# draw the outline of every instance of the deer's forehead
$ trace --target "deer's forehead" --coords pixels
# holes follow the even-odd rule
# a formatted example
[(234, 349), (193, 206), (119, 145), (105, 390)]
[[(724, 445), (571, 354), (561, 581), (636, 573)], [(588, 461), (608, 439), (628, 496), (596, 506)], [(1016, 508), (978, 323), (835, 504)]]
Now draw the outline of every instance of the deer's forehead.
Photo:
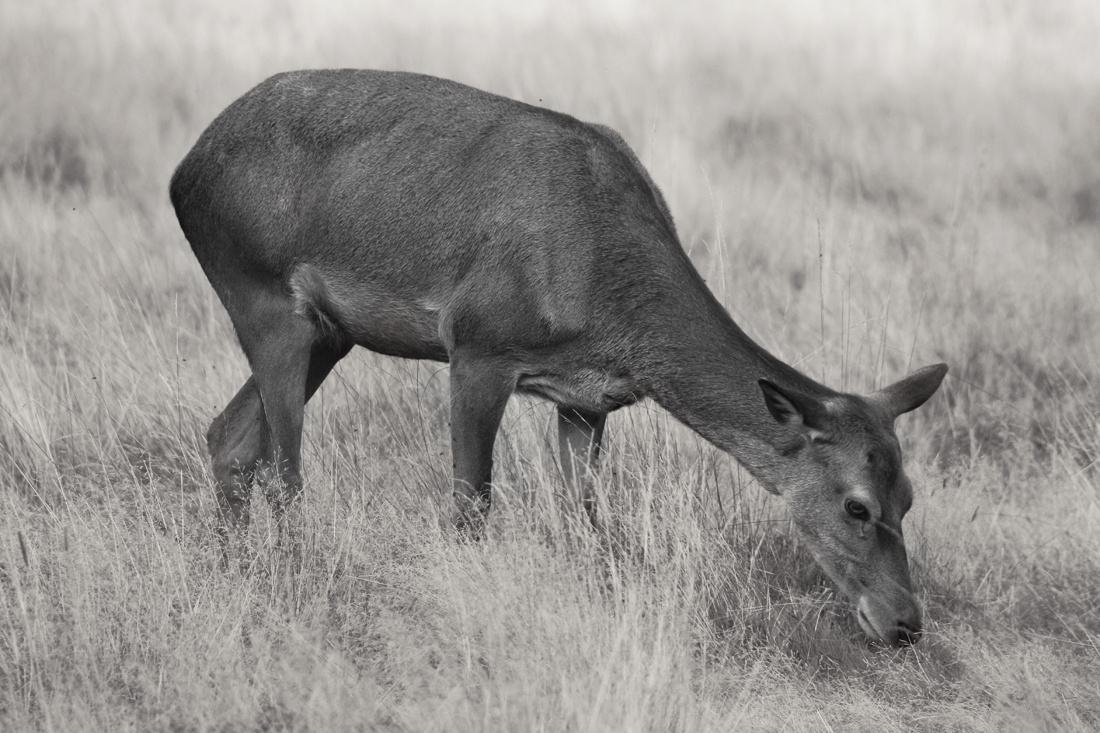
[(885, 514), (900, 519), (912, 504), (912, 492), (911, 485), (903, 470), (902, 457), (899, 443), (893, 431), (887, 433), (870, 435), (866, 440), (868, 452), (874, 454), (874, 458), (869, 464), (870, 488), (883, 508)]
[(839, 415), (836, 421), (837, 443), (843, 446), (848, 452), (860, 454), (863, 458), (872, 454), (879, 460), (890, 462), (900, 459), (900, 447), (891, 423), (868, 410), (849, 409)]
[(877, 414), (870, 405), (865, 405), (860, 402), (852, 402), (845, 405), (845, 409), (836, 417), (837, 439), (835, 443), (838, 455), (834, 458), (860, 477), (860, 483), (882, 503), (907, 507), (911, 500), (911, 490), (903, 472), (900, 444), (893, 429), (892, 423), (883, 415)]
[(860, 424), (886, 430), (892, 429), (893, 419), (880, 405), (859, 395), (851, 394), (840, 394), (826, 400), (827, 408), (839, 422), (851, 425)]

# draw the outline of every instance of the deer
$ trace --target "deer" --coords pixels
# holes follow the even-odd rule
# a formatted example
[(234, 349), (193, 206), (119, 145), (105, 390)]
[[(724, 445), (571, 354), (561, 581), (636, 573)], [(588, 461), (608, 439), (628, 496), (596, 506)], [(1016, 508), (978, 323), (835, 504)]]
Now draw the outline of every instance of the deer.
[(252, 373), (206, 433), (221, 526), (232, 529), (248, 525), (251, 485), (273, 479), (281, 488), (271, 502), (280, 515), (302, 490), (300, 462), (304, 407), (337, 363), (357, 344), (382, 355), (449, 363), (454, 524), (476, 536), (492, 505), (493, 444), (511, 394), (537, 395), (556, 404), (560, 460), (565, 480), (595, 520), (591, 475), (597, 469), (607, 414), (647, 398), (739, 463), (767, 491), (780, 496), (817, 563), (851, 602), (859, 625), (872, 644), (914, 645), (922, 636), (922, 610), (912, 586), (901, 524), (914, 499), (894, 427), (896, 418), (923, 405), (939, 387), (949, 367), (935, 363), (866, 396), (833, 391), (772, 355), (745, 334), (711, 292), (681, 245), (666, 199), (623, 137), (610, 128), (435, 77), (404, 72), (343, 69), (284, 72), (270, 77), (228, 106), (205, 130), (170, 178), (170, 197), (181, 229), (227, 313)]

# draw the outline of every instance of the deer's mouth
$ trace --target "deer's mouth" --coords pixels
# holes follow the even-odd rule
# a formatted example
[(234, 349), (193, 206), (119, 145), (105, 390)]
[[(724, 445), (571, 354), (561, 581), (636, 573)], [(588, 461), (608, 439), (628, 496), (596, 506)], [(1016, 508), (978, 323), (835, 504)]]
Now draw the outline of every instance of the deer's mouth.
[(876, 636), (873, 626), (868, 618), (862, 610), (863, 609), (857, 609), (857, 619), (865, 632), (866, 633), (871, 636)]
[(882, 643), (888, 643), (886, 635), (879, 630), (864, 609), (869, 604), (865, 595), (859, 599), (856, 608), (856, 614), (858, 622), (867, 636), (873, 640)]

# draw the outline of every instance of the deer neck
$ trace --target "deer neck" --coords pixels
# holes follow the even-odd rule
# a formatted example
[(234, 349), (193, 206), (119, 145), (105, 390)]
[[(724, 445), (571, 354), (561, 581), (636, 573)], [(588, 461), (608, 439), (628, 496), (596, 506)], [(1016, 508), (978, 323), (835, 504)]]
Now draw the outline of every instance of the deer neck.
[(707, 297), (686, 324), (683, 314), (673, 319), (663, 319), (668, 325), (659, 341), (661, 353), (650, 355), (651, 373), (648, 380), (649, 395), (676, 418), (713, 444), (732, 455), (770, 491), (782, 486), (790, 463), (787, 457), (804, 439), (799, 433), (777, 423), (768, 410), (758, 381), (764, 379), (806, 395), (826, 399), (836, 394), (775, 357), (750, 339), (734, 322), (708, 291), (703, 291)]

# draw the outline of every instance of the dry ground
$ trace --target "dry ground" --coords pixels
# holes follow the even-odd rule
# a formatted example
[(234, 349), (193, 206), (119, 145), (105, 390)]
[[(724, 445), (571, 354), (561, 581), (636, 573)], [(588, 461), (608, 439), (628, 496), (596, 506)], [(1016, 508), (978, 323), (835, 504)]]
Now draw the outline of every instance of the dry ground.
[[(1100, 725), (1100, 295), (1100, 12), (1094, 2), (972, 1), (701, 3), (526, 4), (115, 2), (40, 1), (0, 6), (0, 730), (688, 731), (713, 730), (1096, 730)], [(341, 365), (307, 412), (306, 497), (294, 519), (305, 542), (297, 574), (274, 548), (259, 496), (250, 570), (221, 571), (211, 529), (213, 502), (202, 434), (248, 373), (226, 318), (175, 224), (165, 193), (172, 168), (219, 109), (271, 72), (312, 65), (399, 68), (443, 75), (621, 129), (665, 191), (690, 254), (736, 319), (767, 348), (831, 385), (866, 392), (922, 364), (945, 360), (952, 368), (941, 394), (899, 424), (918, 499), (905, 527), (929, 626), (925, 642), (901, 653), (867, 648), (791, 530), (784, 511), (730, 461), (649, 404), (614, 414), (600, 490), (610, 529), (593, 534), (561, 502), (548, 405), (514, 400), (497, 447), (499, 494), (488, 541), (469, 546), (439, 527), (449, 503), (446, 368), (355, 353)]]

